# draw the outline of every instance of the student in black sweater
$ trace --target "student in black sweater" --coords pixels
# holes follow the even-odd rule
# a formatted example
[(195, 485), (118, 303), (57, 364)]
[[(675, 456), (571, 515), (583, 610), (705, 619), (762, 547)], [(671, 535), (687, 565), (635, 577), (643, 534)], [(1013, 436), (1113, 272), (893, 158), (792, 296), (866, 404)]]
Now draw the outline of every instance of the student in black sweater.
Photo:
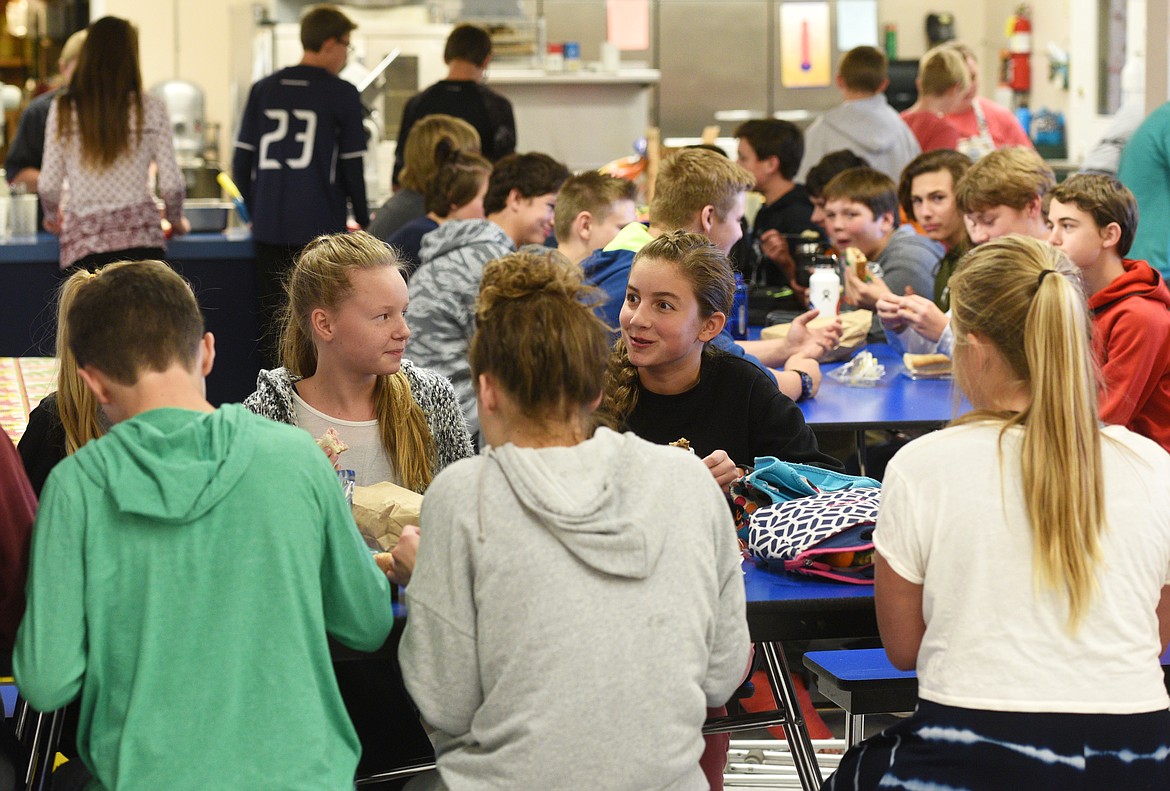
[(95, 275), (82, 269), (64, 281), (59, 289), (56, 344), (58, 364), (57, 391), (49, 394), (30, 413), (28, 425), (18, 445), (18, 450), (27, 475), (38, 498), (49, 474), (59, 461), (75, 452), (88, 441), (104, 434), (110, 428), (92, 393), (78, 376), (76, 362), (68, 346), (66, 315), (79, 285)]
[[(751, 466), (757, 456), (774, 456), (781, 459), (841, 470), (841, 463), (821, 451), (799, 408), (751, 363), (707, 348), (707, 343), (721, 331), (733, 301), (734, 281), (727, 257), (702, 236), (679, 231), (662, 235), (644, 247), (635, 258), (619, 320), (622, 335), (611, 358), (603, 410), (611, 422), (648, 440), (665, 444), (685, 438), (724, 487), (737, 475), (736, 467)], [(813, 386), (809, 377), (804, 388), (807, 397)]]

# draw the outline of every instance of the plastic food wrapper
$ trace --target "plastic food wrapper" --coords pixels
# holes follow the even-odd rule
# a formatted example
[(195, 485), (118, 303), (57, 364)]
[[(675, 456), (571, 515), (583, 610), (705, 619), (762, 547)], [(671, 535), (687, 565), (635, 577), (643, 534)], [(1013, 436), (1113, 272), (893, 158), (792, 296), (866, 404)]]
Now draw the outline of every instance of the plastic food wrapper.
[(423, 499), (422, 495), (390, 482), (383, 482), (369, 486), (354, 486), (352, 510), (357, 526), (370, 548), (382, 552), (391, 552), (397, 544), (403, 528), (406, 524), (418, 524)]
[(858, 354), (850, 361), (828, 374), (833, 379), (848, 386), (857, 387), (874, 387), (880, 382), (885, 373), (885, 368), (872, 353), (864, 351)]
[(356, 474), (354, 470), (347, 469), (343, 470), (337, 470), (338, 479), (341, 484), (344, 496), (348, 505), (352, 507), (353, 503), (353, 494), (355, 486)]

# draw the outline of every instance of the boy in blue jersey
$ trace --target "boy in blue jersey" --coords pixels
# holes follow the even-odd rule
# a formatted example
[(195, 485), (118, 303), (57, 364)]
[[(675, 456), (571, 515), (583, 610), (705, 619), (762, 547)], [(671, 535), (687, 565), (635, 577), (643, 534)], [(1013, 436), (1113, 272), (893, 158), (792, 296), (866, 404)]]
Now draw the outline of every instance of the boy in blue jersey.
[(282, 284), (296, 254), (306, 243), (320, 235), (345, 232), (348, 208), (361, 228), (370, 224), (362, 165), (366, 144), (361, 101), (355, 86), (337, 76), (346, 64), (350, 34), (357, 26), (335, 7), (323, 5), (313, 7), (302, 17), (300, 35), (305, 54), (298, 65), (279, 70), (253, 85), (242, 117), (232, 163), (233, 178), (240, 189), (252, 218), (252, 233), (256, 248), (258, 308), (266, 362), (275, 368), (276, 315), (285, 302)]
[(77, 751), (101, 788), (248, 791), (306, 788), (351, 791), (360, 748), (335, 681), (327, 635), (356, 650), (371, 651), (383, 644), (393, 623), (388, 583), (363, 544), (329, 461), (306, 432), (253, 415), (238, 404), (213, 409), (204, 396), (204, 378), (213, 365), (214, 347), (188, 283), (161, 261), (111, 264), (79, 287), (67, 315), (71, 348), (82, 378), (115, 426), (57, 465), (48, 478), (34, 528), (25, 614), (17, 636), (13, 664), (20, 691), (34, 708), (49, 712), (80, 696)]

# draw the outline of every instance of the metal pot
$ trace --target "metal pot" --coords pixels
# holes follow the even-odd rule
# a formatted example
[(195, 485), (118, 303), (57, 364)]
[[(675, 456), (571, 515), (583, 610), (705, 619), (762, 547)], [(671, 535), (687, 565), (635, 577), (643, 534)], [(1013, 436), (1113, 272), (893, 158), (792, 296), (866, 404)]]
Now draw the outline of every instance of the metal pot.
[(190, 199), (184, 202), (184, 214), (190, 223), (192, 232), (221, 232), (226, 229), (233, 203), (217, 199)]

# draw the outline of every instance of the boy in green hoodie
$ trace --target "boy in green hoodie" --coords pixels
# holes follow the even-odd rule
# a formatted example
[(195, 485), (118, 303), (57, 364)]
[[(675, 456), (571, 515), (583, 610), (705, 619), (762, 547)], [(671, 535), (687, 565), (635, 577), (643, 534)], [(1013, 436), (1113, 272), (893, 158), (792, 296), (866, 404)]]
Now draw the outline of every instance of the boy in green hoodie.
[(374, 650), (385, 641), (393, 621), (388, 584), (360, 540), (329, 461), (305, 432), (255, 416), (236, 404), (214, 409), (204, 397), (204, 378), (211, 369), (215, 349), (188, 283), (160, 261), (112, 264), (81, 287), (67, 316), (71, 345), (81, 375), (115, 426), (58, 465), (47, 479), (34, 531), (27, 608), (15, 646), (14, 671), (23, 696), (37, 709), (53, 711), (81, 695), (78, 752), (101, 786), (110, 789), (351, 789), (360, 746), (333, 679), (327, 635), (358, 650)]

